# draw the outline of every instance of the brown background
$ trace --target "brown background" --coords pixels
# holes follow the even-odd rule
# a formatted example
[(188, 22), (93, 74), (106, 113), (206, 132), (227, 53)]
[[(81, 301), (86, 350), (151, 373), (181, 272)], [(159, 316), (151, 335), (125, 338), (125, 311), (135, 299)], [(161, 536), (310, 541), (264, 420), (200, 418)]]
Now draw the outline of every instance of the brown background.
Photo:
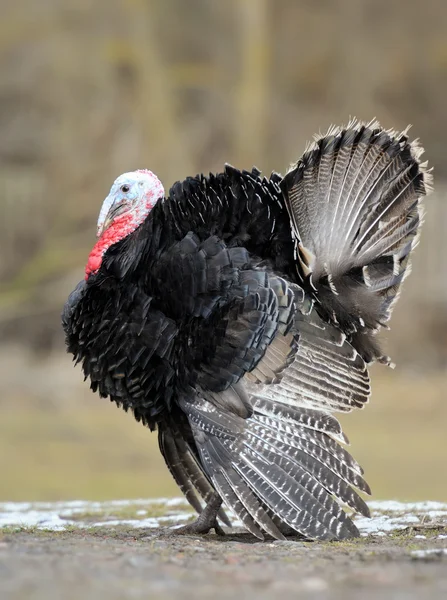
[(365, 411), (343, 419), (355, 456), (362, 461), (376, 497), (447, 500), (447, 445), (445, 434), (447, 419), (447, 204), (445, 198), (447, 116), (447, 4), (441, 0), (227, 0), (52, 0), (11, 2), (0, 0), (0, 407), (0, 499), (113, 498), (177, 493), (158, 455), (155, 437), (103, 400), (93, 396), (64, 351), (59, 314), (66, 297), (83, 273), (83, 266), (94, 240), (97, 214), (114, 178), (125, 171), (146, 167), (156, 172), (167, 187), (188, 174), (220, 170), (226, 161), (243, 168), (284, 171), (299, 156), (314, 133), (355, 116), (367, 120), (377, 116), (386, 127), (402, 128), (413, 122), (413, 136), (421, 138), (435, 175), (436, 192), (427, 203), (426, 223), (413, 268), (386, 339), (386, 348), (398, 365), (396, 372), (375, 366), (373, 400)]

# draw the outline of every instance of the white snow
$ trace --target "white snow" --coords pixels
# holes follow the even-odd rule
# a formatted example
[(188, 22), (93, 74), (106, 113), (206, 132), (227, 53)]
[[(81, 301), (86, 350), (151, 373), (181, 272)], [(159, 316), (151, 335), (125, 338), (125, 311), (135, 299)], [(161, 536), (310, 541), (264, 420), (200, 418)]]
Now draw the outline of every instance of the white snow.
[[(46, 502), (8, 502), (0, 503), (0, 527), (10, 526), (17, 527), (36, 527), (42, 529), (61, 530), (69, 526), (75, 526), (81, 528), (124, 525), (137, 528), (154, 528), (171, 523), (181, 523), (191, 518), (193, 512), (183, 498), (160, 498), (158, 499), (118, 500), (102, 502), (95, 502), (79, 500), (52, 503)], [(394, 501), (377, 501), (369, 503), (372, 515), (371, 519), (363, 517), (353, 517), (362, 535), (386, 536), (391, 532), (403, 529), (412, 525), (430, 524), (432, 522), (447, 521), (447, 504), (436, 502), (405, 503)], [(158, 517), (149, 517), (151, 505), (163, 505), (167, 508), (165, 515)], [(124, 507), (133, 508), (138, 519), (118, 518), (119, 510)], [(78, 517), (87, 512), (90, 518), (83, 520)], [(447, 539), (447, 535), (439, 534), (436, 539)], [(422, 533), (414, 537), (421, 539), (427, 538)], [(234, 526), (241, 526), (238, 522), (234, 520)], [(98, 521), (95, 521), (95, 513), (98, 513)]]
[(406, 528), (412, 525), (419, 525), (442, 519), (447, 521), (447, 504), (433, 501), (406, 503), (395, 501), (373, 501), (369, 503), (372, 518), (358, 517), (354, 520), (363, 536), (372, 535), (381, 535)]
[[(160, 499), (116, 500), (103, 502), (85, 501), (80, 500), (54, 503), (42, 502), (31, 503), (25, 502), (12, 502), (0, 503), (0, 528), (5, 526), (26, 527), (36, 527), (40, 529), (60, 530), (70, 526), (76, 526), (80, 528), (102, 526), (114, 526), (123, 524), (137, 528), (155, 528), (168, 522), (186, 521), (191, 517), (191, 513), (185, 500), (181, 498), (158, 498)], [(158, 517), (151, 517), (136, 519), (114, 519), (114, 510), (126, 507), (134, 508), (137, 516), (147, 515), (149, 506), (161, 504), (166, 507), (166, 515)], [(110, 519), (103, 520), (96, 522), (90, 517), (98, 512), (98, 519), (110, 514)], [(90, 520), (84, 521), (72, 518), (89, 512)]]
[(434, 549), (415, 550), (411, 552), (411, 556), (418, 559), (435, 558), (445, 556), (447, 556), (447, 548), (432, 548)]

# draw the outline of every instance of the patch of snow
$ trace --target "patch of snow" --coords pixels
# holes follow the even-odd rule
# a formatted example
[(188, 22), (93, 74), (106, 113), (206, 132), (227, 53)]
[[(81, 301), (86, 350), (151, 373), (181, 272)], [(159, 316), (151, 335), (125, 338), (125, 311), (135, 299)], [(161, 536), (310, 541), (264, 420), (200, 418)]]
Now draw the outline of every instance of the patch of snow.
[(78, 509), (78, 513), (97, 509), (102, 511), (107, 508), (118, 507), (129, 507), (141, 505), (142, 507), (161, 504), (168, 507), (187, 506), (187, 501), (180, 497), (170, 498), (163, 498), (137, 499), (131, 499), (100, 501), (75, 500), (69, 501), (47, 502), (0, 502), (0, 512), (7, 512), (26, 511), (32, 508), (38, 510), (48, 510)]
[[(100, 502), (77, 500), (66, 502), (35, 502), (10, 502), (0, 503), (0, 527), (10, 526), (17, 527), (37, 527), (41, 529), (62, 530), (68, 526), (75, 526), (81, 528), (124, 525), (137, 528), (156, 528), (168, 523), (182, 523), (191, 518), (191, 509), (184, 498), (157, 498), (159, 499), (116, 500)], [(362, 535), (386, 536), (392, 532), (414, 525), (419, 525), (432, 519), (437, 521), (442, 520), (447, 522), (447, 505), (440, 502), (430, 502), (405, 503), (394, 501), (376, 501), (369, 504), (372, 514), (371, 519), (355, 515), (354, 519)], [(144, 517), (132, 519), (127, 518), (117, 519), (113, 512), (121, 508), (134, 508), (136, 517)], [(150, 517), (150, 506), (166, 506), (166, 514), (159, 517)], [(83, 520), (78, 517), (84, 513), (89, 513), (89, 519)], [(240, 521), (233, 521), (233, 526), (241, 526)], [(447, 535), (440, 534), (437, 539), (446, 539)], [(424, 539), (424, 535), (416, 535), (420, 539)], [(95, 513), (98, 513), (98, 521), (95, 520)], [(103, 518), (106, 514), (110, 519)]]
[(372, 518), (362, 517), (355, 518), (355, 522), (362, 535), (384, 535), (390, 532), (406, 528), (412, 524), (420, 524), (420, 518), (413, 514), (403, 515), (396, 515), (382, 514), (378, 511), (374, 511), (372, 514)]
[[(38, 502), (34, 503), (24, 502), (12, 502), (0, 503), (0, 527), (12, 526), (17, 528), (36, 527), (40, 529), (47, 529), (55, 531), (64, 529), (68, 526), (74, 526), (82, 528), (101, 526), (114, 526), (123, 524), (137, 528), (155, 528), (167, 522), (174, 521), (187, 521), (191, 516), (191, 512), (186, 510), (189, 506), (183, 498), (161, 498), (159, 499), (117, 500), (101, 502), (87, 501), (80, 500), (63, 502)], [(114, 508), (135, 508), (135, 514), (140, 516), (149, 514), (145, 507), (160, 504), (166, 507), (166, 515), (158, 517), (149, 517), (145, 519), (114, 519), (95, 522), (78, 520), (72, 518), (85, 513), (102, 515), (107, 514), (113, 515)]]
[(84, 528), (91, 527), (99, 527), (104, 526), (111, 527), (121, 525), (125, 525), (136, 528), (156, 528), (173, 520), (178, 521), (186, 521), (190, 519), (193, 513), (188, 513), (179, 513), (171, 516), (149, 517), (145, 519), (121, 519), (102, 521), (90, 524), (82, 524), (79, 526)]
[(405, 503), (398, 501), (386, 501), (383, 500), (379, 501), (372, 501), (368, 503), (370, 509), (374, 510), (398, 512), (414, 511), (429, 512), (427, 511), (437, 510), (441, 511), (445, 514), (447, 511), (447, 504), (445, 503), (434, 501), (412, 502)]
[(440, 548), (442, 549), (432, 548), (434, 549), (417, 550), (411, 551), (411, 556), (417, 559), (436, 558), (440, 557), (447, 556), (447, 548)]
[(363, 537), (369, 535), (382, 536), (393, 531), (401, 530), (412, 525), (416, 525), (422, 524), (423, 520), (428, 518), (431, 520), (447, 519), (447, 504), (433, 501), (417, 502), (406, 503), (395, 501), (373, 501), (369, 503), (371, 511), (372, 518), (360, 517), (354, 517), (356, 523)]
[(61, 518), (56, 511), (39, 511), (31, 509), (26, 511), (15, 511), (10, 510), (6, 513), (2, 513), (0, 508), (0, 527), (10, 526), (25, 527), (35, 527), (54, 530), (54, 531), (64, 529), (67, 524), (67, 520)]

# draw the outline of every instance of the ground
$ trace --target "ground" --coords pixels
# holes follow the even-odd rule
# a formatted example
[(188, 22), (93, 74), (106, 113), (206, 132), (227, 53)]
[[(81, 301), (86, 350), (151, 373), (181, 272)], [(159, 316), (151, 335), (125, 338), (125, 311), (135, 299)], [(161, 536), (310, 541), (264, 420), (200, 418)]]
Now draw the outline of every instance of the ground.
[(237, 529), (222, 538), (211, 534), (202, 537), (173, 535), (172, 525), (193, 517), (181, 499), (170, 500), (97, 503), (76, 502), (54, 504), (0, 503), (0, 597), (4, 600), (64, 598), (68, 600), (82, 598), (86, 600), (101, 598), (112, 600), (124, 598), (181, 599), (255, 598), (259, 600), (282, 597), (359, 598), (428, 599), (447, 598), (447, 505), (439, 503), (414, 503), (372, 502), (373, 519), (357, 519), (362, 537), (353, 541), (322, 543), (291, 540), (284, 542), (269, 540), (261, 542)]

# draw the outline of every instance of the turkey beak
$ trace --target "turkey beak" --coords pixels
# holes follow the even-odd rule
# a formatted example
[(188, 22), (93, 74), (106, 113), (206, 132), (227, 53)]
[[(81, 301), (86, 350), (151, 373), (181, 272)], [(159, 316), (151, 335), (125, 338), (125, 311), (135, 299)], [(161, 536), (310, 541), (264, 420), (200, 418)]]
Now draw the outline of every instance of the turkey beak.
[(102, 205), (100, 213), (98, 218), (97, 225), (97, 238), (100, 238), (106, 230), (111, 224), (114, 216), (113, 211), (114, 197), (110, 195), (105, 198), (105, 199)]
[(105, 220), (100, 223), (98, 221), (97, 230), (97, 238), (100, 238), (103, 234), (113, 222), (113, 218), (109, 216), (107, 216)]

